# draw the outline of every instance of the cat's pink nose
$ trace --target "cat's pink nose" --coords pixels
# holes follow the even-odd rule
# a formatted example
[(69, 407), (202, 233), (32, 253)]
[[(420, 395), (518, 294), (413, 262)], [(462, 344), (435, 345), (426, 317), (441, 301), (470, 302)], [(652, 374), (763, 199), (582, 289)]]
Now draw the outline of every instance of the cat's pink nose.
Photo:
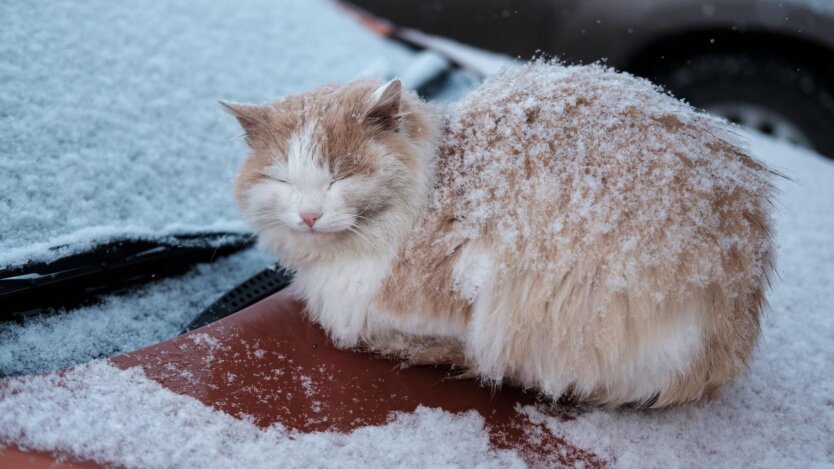
[(301, 213), (300, 215), (303, 221), (308, 227), (312, 228), (317, 220), (321, 217), (321, 213)]

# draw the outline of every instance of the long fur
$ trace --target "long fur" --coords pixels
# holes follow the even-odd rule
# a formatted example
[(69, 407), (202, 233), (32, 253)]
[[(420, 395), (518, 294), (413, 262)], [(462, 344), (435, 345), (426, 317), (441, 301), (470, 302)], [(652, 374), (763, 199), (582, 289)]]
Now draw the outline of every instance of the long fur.
[[(772, 268), (769, 171), (744, 152), (729, 124), (698, 112), (662, 93), (646, 81), (598, 67), (567, 67), (539, 62), (502, 72), (456, 105), (444, 109), (431, 107), (411, 93), (401, 91), (399, 83), (358, 82), (342, 86), (329, 86), (262, 106), (227, 104), (246, 131), (251, 153), (237, 177), (237, 200), (244, 216), (258, 233), (261, 244), (298, 273), (292, 289), (307, 302), (309, 313), (341, 347), (364, 347), (419, 363), (456, 363), (494, 384), (509, 380), (557, 398), (564, 396), (604, 405), (669, 406), (710, 396), (745, 370), (757, 340), (766, 282)], [(312, 210), (322, 214), (312, 229), (303, 222), (299, 213)]]

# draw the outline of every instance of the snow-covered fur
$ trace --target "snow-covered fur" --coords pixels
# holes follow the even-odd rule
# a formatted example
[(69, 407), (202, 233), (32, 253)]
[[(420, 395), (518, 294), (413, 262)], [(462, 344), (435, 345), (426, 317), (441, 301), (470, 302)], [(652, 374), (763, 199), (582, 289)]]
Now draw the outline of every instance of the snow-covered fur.
[(598, 66), (567, 67), (539, 62), (504, 70), (449, 109), (434, 108), (400, 88), (399, 81), (329, 86), (263, 106), (227, 104), (246, 132), (251, 152), (237, 179), (237, 198), (243, 214), (259, 235), (261, 244), (297, 273), (293, 291), (307, 301), (309, 313), (341, 347), (366, 347), (418, 363), (450, 362), (465, 366), (493, 385), (508, 380), (550, 395), (609, 405), (665, 406), (699, 400), (743, 372), (757, 340), (765, 286), (772, 267), (769, 171), (743, 151), (728, 123), (704, 114), (658, 91), (647, 81)]

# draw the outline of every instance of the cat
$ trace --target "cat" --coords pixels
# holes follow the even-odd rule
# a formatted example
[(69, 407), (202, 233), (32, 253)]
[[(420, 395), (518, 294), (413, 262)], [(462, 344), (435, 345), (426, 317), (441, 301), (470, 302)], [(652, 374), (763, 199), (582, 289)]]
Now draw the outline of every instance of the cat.
[(305, 301), (310, 317), (322, 326), (338, 347), (369, 349), (413, 363), (458, 364), (489, 384), (514, 383), (550, 396), (609, 406), (665, 407), (717, 396), (718, 389), (745, 371), (759, 335), (766, 286), (773, 267), (772, 225), (773, 173), (746, 152), (733, 125), (696, 110), (666, 94), (646, 80), (597, 65), (568, 66), (540, 61), (513, 66), (491, 77), (458, 102), (444, 107), (426, 103), (395, 80), (385, 84), (369, 81), (326, 86), (265, 105), (221, 103), (241, 123), (250, 151), (236, 179), (235, 197), (243, 216), (258, 234), (260, 244), (296, 273), (291, 290)]

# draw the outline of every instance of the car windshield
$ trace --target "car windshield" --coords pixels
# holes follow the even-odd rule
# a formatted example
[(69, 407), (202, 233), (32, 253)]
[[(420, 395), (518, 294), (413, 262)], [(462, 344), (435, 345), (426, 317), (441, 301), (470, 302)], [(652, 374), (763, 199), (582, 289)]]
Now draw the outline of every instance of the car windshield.
[[(163, 2), (149, 6), (133, 3), (121, 5), (75, 4), (2, 4), (0, 92), (0, 127), (2, 188), (0, 194), (0, 266), (53, 258), (58, 254), (50, 247), (65, 246), (60, 255), (125, 235), (158, 236), (166, 234), (214, 231), (246, 231), (231, 202), (231, 181), (246, 152), (237, 124), (219, 109), (218, 100), (264, 102), (320, 84), (390, 73), (413, 55), (403, 46), (378, 38), (329, 4), (317, 2), (262, 2), (242, 9), (229, 2), (202, 6)], [(45, 15), (52, 19), (47, 27), (39, 18)]]

